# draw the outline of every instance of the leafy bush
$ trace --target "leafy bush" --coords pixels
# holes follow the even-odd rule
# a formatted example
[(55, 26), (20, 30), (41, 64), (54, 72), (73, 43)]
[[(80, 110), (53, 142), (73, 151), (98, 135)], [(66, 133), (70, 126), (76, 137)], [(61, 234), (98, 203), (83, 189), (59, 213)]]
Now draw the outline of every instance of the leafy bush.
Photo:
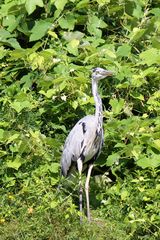
[[(119, 239), (128, 235), (126, 239), (159, 239), (159, 178), (158, 174), (160, 163), (160, 102), (159, 80), (160, 44), (159, 38), (160, 30), (160, 14), (159, 1), (138, 0), (99, 0), (91, 1), (87, 0), (43, 1), (17, 0), (9, 1), (1, 1), (0, 16), (1, 27), (0, 32), (0, 119), (1, 195), (1, 203), (2, 209), (0, 221), (1, 223), (2, 239), (64, 239), (107, 239)], [(96, 202), (92, 201), (92, 208), (97, 208), (92, 214), (101, 218), (97, 227), (88, 225), (78, 226), (78, 213), (71, 191), (65, 206), (66, 192), (63, 188), (59, 193), (56, 187), (59, 183), (59, 164), (63, 142), (68, 132), (78, 119), (86, 114), (93, 114), (94, 110), (90, 87), (89, 70), (95, 66), (100, 66), (113, 70), (115, 74), (113, 78), (102, 82), (100, 86), (100, 93), (103, 99), (105, 140), (103, 152), (96, 165), (101, 168), (103, 173), (110, 169), (116, 180), (110, 184), (106, 183), (106, 178), (102, 175), (102, 185), (96, 184), (96, 177), (92, 182), (92, 189), (96, 194)], [(106, 230), (102, 233), (102, 227), (107, 225)], [(83, 231), (83, 236), (78, 233)]]

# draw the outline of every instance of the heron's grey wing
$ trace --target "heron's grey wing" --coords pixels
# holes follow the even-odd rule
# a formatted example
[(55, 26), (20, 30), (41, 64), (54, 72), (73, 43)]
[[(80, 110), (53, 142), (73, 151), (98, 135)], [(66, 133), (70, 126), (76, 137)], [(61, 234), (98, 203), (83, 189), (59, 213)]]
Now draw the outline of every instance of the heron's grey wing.
[[(61, 166), (63, 175), (66, 176), (72, 164), (73, 163), (77, 161), (80, 156), (82, 157), (86, 157), (87, 154), (86, 151), (89, 147), (86, 146), (87, 144), (91, 145), (92, 143), (95, 130), (95, 117), (91, 115), (92, 116), (87, 116), (78, 121), (69, 134), (67, 138), (65, 143), (63, 152), (61, 160)], [(85, 154), (84, 152), (85, 150)]]

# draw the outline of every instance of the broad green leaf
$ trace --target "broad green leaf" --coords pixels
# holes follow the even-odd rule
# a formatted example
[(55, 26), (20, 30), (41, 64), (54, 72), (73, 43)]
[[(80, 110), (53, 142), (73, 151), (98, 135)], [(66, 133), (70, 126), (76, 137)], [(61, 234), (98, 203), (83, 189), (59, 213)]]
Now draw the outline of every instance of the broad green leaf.
[(52, 23), (45, 20), (39, 20), (39, 21), (35, 23), (35, 25), (31, 30), (30, 41), (35, 41), (41, 39), (43, 37), (44, 37), (48, 30), (52, 25)]
[(135, 27), (134, 27), (132, 31), (129, 35), (128, 37), (130, 38), (130, 42), (134, 42), (140, 40), (140, 39), (144, 34), (146, 30), (147, 29), (142, 29)]
[(160, 8), (154, 8), (150, 10), (150, 14), (151, 13), (158, 17), (160, 16)]
[(21, 47), (18, 41), (14, 38), (11, 38), (7, 40), (6, 43), (7, 43), (12, 47), (15, 49), (21, 49)]
[(94, 15), (92, 16), (93, 15), (89, 15), (87, 24), (87, 28), (88, 32), (92, 35), (96, 35), (94, 36), (101, 38), (102, 34), (102, 31), (99, 29), (104, 28), (108, 27), (107, 26), (107, 24), (101, 19)]
[(120, 157), (121, 156), (117, 153), (113, 153), (113, 154), (108, 156), (106, 164), (107, 166), (111, 166), (118, 162), (118, 161)]
[(65, 6), (68, 1), (69, 0), (55, 0), (54, 2), (54, 6), (55, 5), (57, 9), (62, 11), (63, 10)]
[(6, 165), (7, 165), (8, 168), (12, 168), (16, 170), (18, 170), (22, 164), (22, 163), (21, 159), (17, 157), (14, 161), (9, 160), (11, 161), (7, 161)]
[(69, 31), (74, 29), (75, 23), (76, 23), (76, 19), (73, 17), (75, 16), (70, 14), (64, 17), (59, 19), (59, 23), (62, 29), (68, 29)]
[(137, 165), (143, 168), (143, 169), (148, 168), (155, 168), (159, 166), (160, 166), (160, 159), (159, 154), (154, 154), (149, 157), (144, 157), (140, 159), (137, 161)]
[(89, 1), (90, 0), (82, 0), (78, 2), (76, 6), (76, 9), (79, 9), (88, 7)]
[(16, 28), (18, 25), (18, 21), (17, 21), (15, 16), (13, 15), (9, 15), (5, 18), (4, 18), (3, 22), (3, 26), (7, 26), (8, 28), (6, 29), (10, 32), (12, 32), (15, 28), (16, 30)]
[(78, 55), (78, 51), (79, 41), (80, 40), (75, 39), (71, 40), (67, 45), (67, 48), (68, 52), (76, 56)]
[(12, 37), (14, 36), (8, 31), (4, 29), (0, 29), (0, 41), (5, 40)]
[(124, 99), (118, 99), (120, 100), (116, 99), (111, 99), (109, 103), (112, 107), (112, 110), (113, 114), (117, 114), (116, 115), (120, 113), (124, 106), (124, 102), (125, 104)]
[(116, 54), (117, 52), (117, 56), (121, 56), (124, 57), (122, 56), (128, 57), (131, 52), (131, 46), (127, 44), (123, 44), (122, 46), (118, 47)]
[(108, 49), (105, 49), (104, 53), (109, 56), (109, 57), (114, 59), (115, 57), (116, 59), (116, 56), (114, 52)]
[(15, 101), (9, 105), (11, 106), (11, 107), (16, 110), (17, 113), (19, 113), (25, 108), (33, 109), (31, 108), (33, 108), (33, 104), (27, 100), (25, 101), (20, 101), (22, 102), (16, 101)]
[(138, 19), (142, 18), (144, 14), (143, 10), (142, 12), (142, 7), (138, 4), (136, 4), (136, 8), (134, 8), (132, 15)]
[(150, 66), (154, 64), (160, 64), (160, 50), (155, 48), (151, 48), (143, 52), (139, 55), (142, 60), (141, 64), (148, 64), (146, 65)]
[(43, 70), (44, 68), (45, 70), (45, 60), (43, 56), (39, 56), (41, 55), (37, 53), (33, 53), (29, 55), (28, 60), (28, 61), (31, 65), (32, 70), (39, 69)]
[(48, 98), (52, 98), (55, 93), (56, 95), (56, 91), (58, 90), (54, 89), (50, 89), (46, 92), (43, 90), (42, 89), (39, 93), (44, 95)]
[(17, 112), (19, 113), (23, 108), (21, 104), (21, 102), (14, 102), (10, 104), (12, 108), (14, 108), (16, 111)]
[[(133, 74), (131, 80), (131, 85), (138, 88), (144, 84), (146, 84), (147, 83), (144, 77), (143, 79), (139, 74)], [(135, 95), (136, 97), (136, 94)]]
[(44, 6), (43, 1), (43, 0), (26, 0), (25, 7), (29, 15), (34, 12), (34, 11), (36, 8), (36, 6), (43, 7)]

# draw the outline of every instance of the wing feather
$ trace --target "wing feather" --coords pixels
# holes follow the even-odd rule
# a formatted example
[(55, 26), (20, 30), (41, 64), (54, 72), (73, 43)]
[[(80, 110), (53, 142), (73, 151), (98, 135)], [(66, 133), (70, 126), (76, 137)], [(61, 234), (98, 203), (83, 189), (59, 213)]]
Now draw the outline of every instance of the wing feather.
[[(78, 158), (81, 157), (84, 162), (88, 161), (89, 160), (94, 156), (95, 156), (100, 149), (102, 144), (103, 130), (99, 136), (97, 136), (96, 131), (96, 121), (95, 116), (90, 115), (85, 117), (78, 121), (74, 127), (73, 127), (68, 136), (66, 139), (62, 156), (61, 161), (61, 166), (63, 175), (66, 176), (72, 164), (73, 163), (77, 162)], [(96, 143), (95, 145), (95, 141), (96, 139)]]

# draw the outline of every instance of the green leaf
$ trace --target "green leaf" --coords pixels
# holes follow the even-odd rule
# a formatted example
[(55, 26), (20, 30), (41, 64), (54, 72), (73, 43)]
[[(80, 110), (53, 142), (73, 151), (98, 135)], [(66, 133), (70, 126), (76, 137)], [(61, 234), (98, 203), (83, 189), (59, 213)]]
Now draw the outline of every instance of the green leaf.
[(154, 8), (150, 10), (150, 13), (154, 14), (157, 18), (158, 17), (160, 16), (160, 8)]
[(153, 154), (149, 157), (144, 157), (140, 159), (137, 161), (137, 165), (143, 168), (143, 169), (148, 168), (155, 168), (159, 166), (160, 166), (160, 159), (159, 154)]
[(18, 170), (22, 164), (22, 162), (20, 158), (19, 157), (15, 157), (17, 158), (13, 161), (8, 161), (6, 164), (8, 168), (12, 168), (16, 170)]
[(143, 52), (139, 55), (142, 60), (141, 64), (148, 64), (146, 65), (150, 66), (154, 64), (160, 64), (160, 50), (155, 48), (151, 48)]
[(43, 7), (44, 5), (42, 0), (26, 0), (25, 7), (29, 15), (34, 12), (34, 11), (36, 8), (36, 6)]
[(15, 17), (14, 15), (9, 15), (5, 18), (4, 18), (3, 22), (3, 26), (7, 26), (8, 28), (6, 29), (10, 32), (11, 32), (16, 29), (17, 25), (18, 27), (18, 22)]
[(138, 99), (142, 101), (144, 101), (144, 96), (141, 94), (137, 92), (134, 92), (129, 95), (136, 99)]
[(49, 89), (46, 93), (44, 90), (40, 90), (39, 93), (46, 96), (48, 98), (52, 98), (55, 93), (56, 95), (56, 91), (58, 90), (54, 89)]
[(53, 209), (57, 207), (58, 203), (55, 201), (51, 201), (50, 203), (50, 207)]
[(6, 49), (2, 46), (0, 48), (0, 60), (4, 58), (5, 57), (7, 53)]
[(0, 140), (3, 139), (4, 135), (4, 130), (2, 129), (0, 129)]
[(73, 30), (76, 22), (76, 20), (74, 16), (75, 15), (68, 14), (70, 15), (68, 15), (64, 17), (59, 19), (59, 21), (58, 21), (61, 27), (61, 28), (71, 30)]
[(55, 5), (57, 9), (62, 11), (63, 10), (65, 6), (68, 1), (69, 0), (62, 0), (64, 1), (60, 0), (56, 0), (54, 1), (54, 5)]
[(117, 162), (119, 160), (120, 156), (118, 153), (113, 153), (113, 154), (108, 156), (106, 164), (107, 166), (111, 166)]
[(154, 147), (158, 150), (160, 151), (160, 139), (155, 139), (157, 140), (153, 140), (152, 145)]
[(124, 57), (122, 56), (128, 57), (131, 52), (131, 46), (127, 44), (123, 44), (122, 46), (118, 47), (116, 54), (117, 52), (117, 56), (121, 56)]
[(73, 101), (72, 104), (71, 104), (74, 109), (77, 109), (78, 105), (78, 102), (77, 101)]
[(122, 190), (121, 195), (121, 200), (123, 200), (123, 201), (127, 199), (129, 195), (129, 192), (126, 190)]
[(58, 173), (59, 171), (60, 164), (55, 162), (56, 163), (52, 163), (49, 168), (49, 170), (53, 173)]
[(67, 131), (66, 132), (66, 127), (64, 125), (60, 125), (53, 123), (51, 123), (52, 128), (57, 130), (58, 129), (59, 129), (66, 133)]
[(21, 47), (18, 41), (14, 38), (11, 38), (7, 40), (6, 43), (7, 43), (15, 49), (21, 49)]
[(89, 15), (87, 24), (87, 28), (88, 32), (92, 35), (96, 35), (94, 36), (101, 38), (102, 34), (102, 31), (99, 29), (104, 28), (108, 27), (107, 26), (107, 24), (101, 19), (94, 15)]
[(30, 41), (35, 41), (40, 39), (45, 36), (45, 35), (48, 30), (52, 25), (52, 23), (44, 20), (39, 20), (39, 21), (35, 23), (35, 25), (31, 30)]
[(67, 48), (68, 52), (76, 56), (78, 55), (78, 51), (79, 41), (80, 40), (75, 39), (71, 40), (67, 45)]
[(120, 113), (124, 106), (125, 101), (123, 100), (125, 99), (118, 99), (120, 100), (116, 99), (111, 99), (109, 103), (112, 107), (112, 110), (113, 114), (117, 114), (116, 115)]
[(130, 42), (134, 42), (140, 40), (140, 39), (144, 34), (146, 30), (147, 29), (142, 29), (135, 27), (134, 27), (132, 31), (129, 35), (128, 37), (130, 38)]
[(89, 0), (82, 0), (78, 2), (76, 6), (76, 9), (79, 9), (88, 7), (89, 3)]
[(12, 37), (13, 35), (8, 31), (2, 28), (1, 30), (0, 28), (0, 41), (2, 41)]
[(105, 49), (104, 52), (105, 54), (111, 58), (115, 59), (116, 57), (115, 53), (113, 53), (115, 52), (109, 49)]
[(9, 105), (11, 106), (11, 107), (16, 110), (17, 113), (19, 113), (25, 108), (33, 109), (32, 108), (34, 107), (32, 103), (27, 100), (25, 101), (20, 101), (22, 102), (16, 101), (15, 101)]

